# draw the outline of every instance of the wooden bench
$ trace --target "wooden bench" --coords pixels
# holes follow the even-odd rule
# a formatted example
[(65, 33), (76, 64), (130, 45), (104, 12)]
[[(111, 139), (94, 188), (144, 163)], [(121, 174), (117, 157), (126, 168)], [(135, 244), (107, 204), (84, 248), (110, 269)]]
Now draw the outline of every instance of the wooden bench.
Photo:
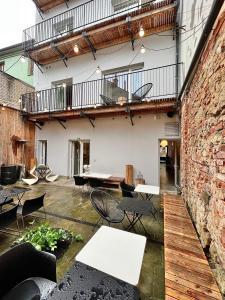
[(218, 299), (222, 300), (222, 297), (214, 277), (202, 248), (196, 232), (191, 220), (183, 199), (179, 196), (169, 195), (164, 195), (164, 230), (165, 238), (164, 242), (165, 248), (165, 300), (194, 300), (198, 299), (203, 300), (213, 300)]
[(120, 188), (120, 183), (125, 180), (123, 177), (118, 177), (113, 176), (109, 177), (110, 178), (104, 180), (103, 185), (103, 186), (107, 187), (111, 187)]

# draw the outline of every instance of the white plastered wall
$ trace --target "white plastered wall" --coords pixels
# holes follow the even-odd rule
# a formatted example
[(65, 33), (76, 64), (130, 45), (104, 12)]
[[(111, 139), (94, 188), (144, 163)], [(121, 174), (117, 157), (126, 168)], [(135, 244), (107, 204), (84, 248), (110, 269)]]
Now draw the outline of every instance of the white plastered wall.
[(130, 164), (134, 165), (134, 178), (140, 170), (147, 183), (155, 185), (159, 185), (159, 139), (168, 138), (173, 138), (177, 140), (178, 136), (165, 136), (165, 123), (177, 121), (176, 117), (168, 118), (166, 114), (157, 114), (159, 115), (148, 114), (150, 115), (134, 116), (134, 126), (131, 126), (129, 118), (122, 117), (110, 118), (97, 118), (95, 122), (95, 128), (93, 128), (87, 119), (82, 119), (67, 121), (66, 126), (66, 130), (56, 121), (46, 122), (41, 131), (37, 129), (36, 136), (37, 140), (48, 140), (47, 162), (54, 172), (61, 175), (69, 176), (69, 140), (84, 139), (90, 140), (90, 158), (91, 170), (95, 172), (101, 172), (118, 176), (125, 176), (125, 165)]

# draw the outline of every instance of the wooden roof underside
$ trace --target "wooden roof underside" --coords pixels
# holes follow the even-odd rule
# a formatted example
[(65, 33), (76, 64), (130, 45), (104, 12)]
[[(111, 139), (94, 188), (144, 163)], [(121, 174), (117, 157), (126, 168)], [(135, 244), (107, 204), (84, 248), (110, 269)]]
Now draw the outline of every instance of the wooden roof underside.
[[(93, 108), (87, 108), (57, 112), (53, 112), (49, 113), (49, 112), (34, 114), (27, 116), (28, 120), (35, 122), (43, 122), (56, 119), (55, 118), (66, 120), (69, 119), (74, 119), (81, 118), (80, 113), (83, 112), (90, 117), (98, 118), (99, 117), (108, 117), (113, 116), (111, 117), (122, 116), (129, 116), (126, 109), (127, 107), (126, 105), (122, 106), (118, 105), (116, 106), (109, 106)], [(167, 98), (165, 99), (159, 99), (148, 102), (129, 104), (130, 111), (133, 116), (138, 114), (140, 115), (152, 113), (168, 112), (172, 111), (176, 111), (176, 98)]]
[(33, 0), (36, 5), (41, 11), (42, 12), (44, 13), (53, 8), (59, 5), (64, 4), (69, 1), (67, 0)]
[[(131, 17), (131, 29), (134, 39), (139, 39), (139, 35), (140, 23), (144, 28), (145, 32), (145, 36), (172, 29), (175, 25), (175, 4), (171, 4), (164, 7), (152, 10), (148, 8), (144, 8), (142, 12)], [(128, 24), (126, 20), (126, 16), (122, 16), (115, 19), (115, 18), (91, 27), (87, 30), (86, 30), (90, 40), (96, 50), (97, 50), (127, 42), (131, 40)], [(83, 36), (81, 31), (79, 32), (73, 33), (57, 40), (54, 44), (65, 57), (67, 59), (76, 56), (82, 55), (92, 51)], [(60, 55), (51, 46), (49, 42), (36, 47), (32, 52), (31, 50), (29, 54), (32, 59), (41, 65), (49, 64), (61, 60)], [(78, 44), (80, 50), (79, 54), (75, 54), (73, 50), (75, 44)]]

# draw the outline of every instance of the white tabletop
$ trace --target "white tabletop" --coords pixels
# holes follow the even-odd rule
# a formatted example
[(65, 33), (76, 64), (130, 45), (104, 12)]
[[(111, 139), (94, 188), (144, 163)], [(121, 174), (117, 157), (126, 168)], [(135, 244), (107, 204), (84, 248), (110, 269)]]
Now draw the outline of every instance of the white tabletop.
[(101, 173), (89, 172), (91, 173), (82, 173), (78, 176), (92, 178), (107, 179), (111, 177), (112, 176), (111, 174), (107, 174)]
[(76, 256), (76, 260), (88, 265), (98, 270), (106, 273), (117, 278), (134, 285), (138, 284), (142, 263), (146, 241), (146, 237), (121, 230), (105, 226), (102, 226)]
[(160, 188), (157, 186), (146, 185), (138, 184), (135, 189), (134, 191), (137, 192), (149, 194), (159, 195), (160, 192)]

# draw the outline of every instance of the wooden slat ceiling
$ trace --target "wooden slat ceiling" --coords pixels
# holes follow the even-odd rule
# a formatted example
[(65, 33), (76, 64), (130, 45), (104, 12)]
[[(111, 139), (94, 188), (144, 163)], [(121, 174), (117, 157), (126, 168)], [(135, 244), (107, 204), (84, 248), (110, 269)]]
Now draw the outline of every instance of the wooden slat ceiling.
[(52, 8), (67, 2), (69, 1), (63, 0), (34, 0), (34, 2), (37, 6), (42, 12), (45, 12)]
[[(174, 28), (175, 24), (175, 4), (173, 3), (162, 7), (154, 9), (147, 7), (142, 9), (138, 14), (134, 13), (131, 17), (131, 27), (132, 33), (135, 39), (140, 39), (139, 35), (140, 23), (144, 28), (146, 36), (164, 31)], [(90, 27), (87, 32), (91, 42), (95, 48), (97, 50), (130, 41), (130, 34), (128, 29), (128, 25), (126, 20), (126, 16), (122, 16), (115, 19), (106, 21), (106, 22)], [(54, 43), (60, 51), (67, 58), (69, 58), (91, 52), (91, 50), (82, 35), (82, 32), (77, 32), (72, 35), (71, 34), (65, 37), (59, 39)], [(41, 65), (44, 65), (55, 62), (60, 60), (60, 55), (51, 47), (49, 42), (37, 47), (32, 51), (29, 54), (31, 58)], [(75, 44), (78, 44), (80, 50), (79, 54), (75, 54), (73, 50)]]
[[(36, 122), (43, 122), (56, 119), (57, 118), (66, 120), (69, 119), (76, 119), (81, 117), (80, 114), (82, 110), (87, 115), (95, 118), (102, 117), (106, 117), (113, 116), (111, 117), (120, 116), (125, 116), (130, 117), (126, 111), (126, 106), (116, 105), (118, 106), (108, 106), (93, 108), (83, 108), (81, 111), (80, 109), (63, 111), (59, 112), (52, 112), (49, 114), (48, 112), (44, 113), (32, 114), (28, 116), (28, 120)], [(169, 98), (165, 99), (150, 100), (152, 102), (148, 102), (129, 104), (130, 111), (133, 116), (138, 115), (153, 113), (165, 112), (176, 111), (176, 98)]]

